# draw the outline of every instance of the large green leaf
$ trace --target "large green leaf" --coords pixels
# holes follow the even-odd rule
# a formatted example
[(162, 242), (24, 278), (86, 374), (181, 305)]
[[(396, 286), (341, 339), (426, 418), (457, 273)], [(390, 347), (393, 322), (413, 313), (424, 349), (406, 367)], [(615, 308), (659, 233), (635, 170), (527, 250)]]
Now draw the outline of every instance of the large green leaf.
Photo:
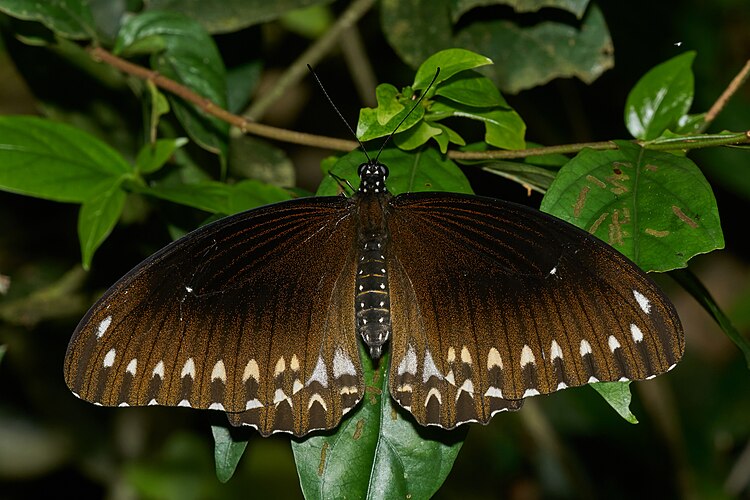
[(78, 231), (82, 257), (83, 268), (89, 270), (94, 253), (115, 227), (123, 210), (126, 194), (121, 188), (119, 181), (115, 181), (110, 186), (84, 202), (81, 207), (78, 220)]
[(198, 21), (211, 33), (225, 33), (238, 31), (246, 27), (275, 19), (290, 11), (312, 5), (329, 3), (333, 0), (276, 0), (272, 2), (265, 0), (150, 0), (147, 4), (150, 9), (178, 12)]
[(56, 34), (62, 37), (81, 40), (95, 38), (96, 32), (92, 15), (87, 1), (81, 0), (54, 0), (40, 1), (18, 0), (0, 0), (0, 11), (20, 19), (40, 22)]
[(71, 126), (36, 117), (24, 116), (0, 116), (0, 189), (16, 193), (62, 202), (86, 202), (132, 174), (131, 167), (119, 153), (95, 137)]
[(467, 106), (453, 102), (448, 102), (441, 100), (433, 102), (430, 111), (436, 116), (442, 118), (449, 116), (461, 117), (481, 122), (485, 125), (485, 142), (493, 146), (505, 149), (524, 149), (526, 125), (515, 110), (495, 107), (489, 108), (482, 108)]
[(442, 484), (450, 471), (468, 430), (467, 425), (452, 432), (422, 427), (415, 423), (409, 414), (397, 405), (391, 397), (388, 388), (388, 355), (381, 358), (378, 369), (360, 345), (360, 356), (363, 361), (366, 395), (351, 415), (347, 416), (333, 434), (316, 435), (303, 440), (292, 440), (292, 446), (303, 492), (307, 499), (357, 498), (364, 499), (403, 498), (425, 499), (431, 497)]
[(628, 142), (618, 142), (619, 149), (610, 151), (584, 150), (561, 169), (542, 201), (541, 209), (587, 230), (615, 247), (647, 271), (665, 271), (686, 266), (688, 260), (695, 255), (723, 247), (724, 243), (716, 202), (710, 186), (698, 167), (689, 159), (668, 153), (647, 150)]
[[(414, 152), (407, 152), (394, 148), (384, 149), (378, 160), (388, 167), (390, 174), (387, 181), (389, 190), (394, 194), (421, 191), (447, 191), (465, 193), (472, 193), (471, 187), (463, 173), (454, 162), (440, 155), (437, 151), (430, 149)], [(353, 151), (339, 159), (331, 169), (332, 173), (348, 182), (356, 189), (359, 183), (359, 178), (357, 174), (358, 166), (367, 160), (361, 151)], [(336, 180), (329, 175), (323, 180), (316, 195), (337, 195), (343, 190)]]
[[(221, 56), (213, 40), (197, 21), (170, 12), (148, 11), (128, 19), (121, 29), (115, 45), (115, 52), (126, 54), (152, 53), (151, 66), (165, 76), (187, 87), (221, 107), (227, 108), (227, 89), (225, 69)], [(207, 150), (226, 156), (229, 124), (205, 113), (195, 106), (170, 95), (172, 107), (181, 123), (192, 139)]]
[[(420, 65), (414, 79), (413, 88), (418, 89), (424, 89), (435, 79), (434, 85), (437, 85), (446, 80), (458, 74), (471, 69), (492, 64), (492, 60), (484, 56), (468, 50), (457, 48), (452, 48), (437, 52), (429, 57), (423, 62)], [(438, 67), (441, 72), (435, 77)]]
[(654, 67), (643, 76), (631, 90), (626, 100), (625, 113), (625, 123), (631, 134), (638, 139), (647, 140), (655, 139), (669, 129), (685, 128), (687, 124), (681, 124), (681, 120), (686, 121), (684, 117), (691, 106), (694, 94), (694, 80), (691, 67), (696, 53), (691, 50)]
[(612, 42), (601, 11), (594, 5), (589, 8), (580, 23), (569, 23), (562, 21), (546, 21), (532, 26), (520, 25), (501, 19), (474, 20), (454, 26), (451, 19), (454, 0), (382, 0), (381, 5), (381, 25), (388, 41), (402, 59), (413, 67), (417, 67), (436, 50), (458, 47), (469, 49), (491, 58), (495, 64), (480, 71), (492, 78), (504, 91), (515, 92), (545, 83), (555, 78), (575, 76), (588, 83), (593, 81), (614, 64)]

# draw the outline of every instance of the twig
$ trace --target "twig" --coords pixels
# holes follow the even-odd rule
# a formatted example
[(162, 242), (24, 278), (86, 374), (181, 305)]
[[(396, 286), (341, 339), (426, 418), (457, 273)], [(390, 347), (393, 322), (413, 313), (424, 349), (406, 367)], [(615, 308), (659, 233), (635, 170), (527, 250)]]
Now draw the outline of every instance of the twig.
[(702, 132), (707, 129), (717, 116), (724, 108), (733, 95), (734, 95), (750, 76), (750, 58), (737, 75), (733, 79), (724, 91), (714, 103), (706, 114), (704, 122), (697, 131)]
[(294, 63), (290, 65), (288, 69), (274, 84), (270, 91), (257, 99), (245, 114), (252, 120), (257, 120), (275, 103), (286, 94), (289, 88), (299, 82), (307, 73), (307, 65), (315, 66), (320, 60), (337, 42), (342, 32), (356, 23), (372, 6), (375, 0), (355, 0), (342, 14), (326, 33), (301, 54)]
[[(102, 48), (92, 46), (87, 49), (92, 57), (123, 72), (151, 82), (155, 85), (174, 94), (195, 105), (204, 112), (225, 121), (239, 129), (244, 133), (250, 133), (257, 136), (279, 141), (337, 151), (350, 151), (358, 148), (358, 143), (354, 141), (293, 131), (257, 123), (231, 113), (188, 88), (150, 69), (132, 63), (114, 55)], [(518, 159), (534, 156), (554, 154), (575, 154), (586, 148), (598, 150), (616, 149), (617, 145), (612, 141), (601, 141), (560, 145), (519, 150), (500, 150), (471, 152), (463, 151), (448, 151), (447, 156), (456, 160)], [(717, 135), (708, 137), (677, 138), (666, 141), (632, 141), (649, 149), (660, 150), (685, 150), (711, 146), (743, 144), (750, 143), (750, 130), (728, 136)]]
[(262, 137), (291, 143), (343, 151), (349, 151), (358, 147), (357, 142), (310, 134), (283, 129), (253, 122), (241, 116), (235, 115), (225, 110), (206, 98), (194, 92), (188, 88), (164, 76), (157, 72), (132, 63), (116, 56), (99, 47), (89, 47), (89, 51), (92, 57), (108, 64), (124, 72), (153, 83), (159, 87), (172, 93), (196, 105), (204, 112), (227, 122), (243, 131)]

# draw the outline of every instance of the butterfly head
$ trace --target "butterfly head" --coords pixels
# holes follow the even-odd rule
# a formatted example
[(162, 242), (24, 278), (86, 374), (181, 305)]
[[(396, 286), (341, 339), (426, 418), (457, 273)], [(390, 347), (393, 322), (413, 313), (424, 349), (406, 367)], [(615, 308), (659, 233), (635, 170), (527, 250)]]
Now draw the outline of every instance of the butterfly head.
[(360, 179), (359, 193), (383, 193), (387, 192), (385, 181), (388, 176), (389, 172), (388, 168), (383, 164), (375, 160), (370, 160), (359, 165), (358, 172)]

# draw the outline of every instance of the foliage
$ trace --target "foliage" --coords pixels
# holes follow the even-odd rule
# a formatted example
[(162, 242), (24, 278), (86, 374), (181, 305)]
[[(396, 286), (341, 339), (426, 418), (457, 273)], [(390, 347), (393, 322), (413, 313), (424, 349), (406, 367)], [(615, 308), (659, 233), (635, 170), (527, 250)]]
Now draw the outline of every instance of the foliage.
[[(748, 144), (747, 120), (734, 132), (706, 133), (716, 116), (694, 111), (698, 79), (693, 66), (702, 60), (702, 52), (675, 47), (670, 57), (650, 60), (627, 73), (633, 89), (614, 100), (623, 115), (603, 142), (556, 148), (529, 143), (528, 135), (543, 139), (544, 128), (522, 90), (549, 92), (548, 81), (574, 76), (589, 85), (613, 66), (617, 20), (587, 1), (381, 1), (378, 19), (363, 17), (374, 1), (358, 0), (348, 5), (328, 2), (185, 1), (116, 2), (0, 0), (0, 27), (9, 54), (34, 93), (41, 115), (0, 113), (0, 191), (79, 206), (77, 229), (81, 263), (95, 275), (104, 269), (97, 260), (116, 251), (111, 241), (156, 213), (175, 235), (210, 218), (310, 194), (314, 186), (298, 187), (287, 173), (288, 156), (298, 152), (281, 141), (297, 141), (327, 150), (332, 143), (317, 135), (303, 140), (240, 118), (239, 111), (262, 116), (262, 80), (272, 74), (279, 53), (289, 68), (278, 84), (291, 96), (305, 64), (321, 61), (321, 75), (329, 65), (342, 66), (327, 37), (357, 22), (384, 37), (398, 58), (386, 50), (375, 65), (393, 80), (365, 89), (376, 96), (374, 106), (344, 105), (360, 108), (356, 134), (371, 154), (384, 144), (380, 159), (390, 168), (389, 187), (395, 193), (424, 190), (489, 193), (468, 180), (482, 169), (513, 181), (499, 186), (511, 192), (519, 185), (544, 194), (540, 208), (594, 233), (651, 272), (685, 268), (692, 257), (725, 247), (713, 180), (706, 178), (704, 162), (688, 158), (693, 149)], [(468, 436), (468, 425), (451, 432), (420, 428), (388, 397), (387, 372), (365, 366), (369, 396), (335, 431), (291, 442), (300, 488), (305, 497), (427, 498), (439, 492)], [(68, 434), (49, 426), (61, 458), (112, 490), (124, 487), (144, 498), (235, 495), (265, 468), (254, 459), (254, 473), (239, 460), (260, 444), (246, 432), (227, 429), (225, 421), (212, 420), (217, 483), (206, 477), (205, 442), (176, 432), (154, 442), (155, 451), (129, 450), (121, 467), (111, 463), (117, 439), (101, 419), (123, 419), (126, 431), (139, 437), (146, 413), (74, 407), (56, 371), (51, 376), (68, 419), (82, 410), (95, 425), (69, 424)], [(318, 195), (336, 194), (357, 183), (356, 168), (366, 154), (351, 145), (351, 152), (324, 159)], [(539, 487), (560, 496), (572, 496), (581, 472), (569, 469), (556, 444), (549, 458), (538, 459)], [(0, 330), (0, 375), (7, 378), (22, 341), (12, 330), (23, 323), (22, 306), (30, 291), (0, 303), (0, 315), (11, 327), (10, 333)], [(676, 276), (750, 360), (750, 345), (711, 295), (688, 269)], [(624, 419), (635, 424), (628, 384), (596, 384), (596, 388)], [(500, 457), (510, 438), (495, 438), (491, 453), (507, 474), (520, 474), (523, 468)], [(275, 45), (279, 35), (311, 46), (301, 59), (288, 63), (290, 48)], [(341, 128), (328, 109), (323, 120), (315, 120), (315, 134)], [(545, 436), (532, 403), (527, 414), (532, 435)], [(341, 44), (344, 57), (367, 60), (350, 40)], [(47, 63), (59, 73), (59, 81), (47, 81), (42, 71)], [(54, 91), (79, 80), (84, 82), (65, 97)], [(69, 332), (83, 309), (61, 319)], [(524, 461), (523, 446), (517, 442), (508, 455)], [(323, 109), (324, 99), (313, 92), (309, 106)], [(254, 142), (240, 132), (252, 133), (278, 142)], [(153, 410), (166, 421), (181, 410)], [(561, 481), (543, 472), (546, 466), (569, 478)], [(711, 477), (701, 489), (714, 491), (721, 484)], [(551, 406), (550, 420), (564, 426), (560, 413)], [(63, 352), (56, 348), (53, 366), (61, 366)], [(150, 421), (143, 429), (172, 429)], [(351, 61), (352, 75), (368, 74)], [(742, 437), (750, 437), (750, 425), (740, 424)], [(207, 420), (201, 420), (198, 433), (207, 434)], [(255, 156), (235, 154), (251, 147)], [(45, 419), (35, 415), (33, 425), (41, 426)], [(95, 463), (102, 454), (110, 457), (106, 463)], [(151, 238), (149, 249), (164, 242)], [(364, 418), (379, 425), (362, 427)], [(448, 479), (446, 496), (455, 491)]]

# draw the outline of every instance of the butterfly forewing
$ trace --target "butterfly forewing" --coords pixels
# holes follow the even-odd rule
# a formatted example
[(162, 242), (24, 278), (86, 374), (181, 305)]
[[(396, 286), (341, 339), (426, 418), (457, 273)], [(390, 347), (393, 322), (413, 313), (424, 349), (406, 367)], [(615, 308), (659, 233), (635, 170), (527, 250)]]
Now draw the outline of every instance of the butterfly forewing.
[(448, 194), (422, 193), (397, 196), (391, 201), (386, 219), (390, 236), (389, 267), (393, 332), (390, 384), (393, 397), (410, 410), (419, 422), (450, 428), (467, 421), (487, 422), (495, 412), (519, 407), (521, 398), (590, 382), (645, 379), (668, 370), (680, 359), (684, 346), (681, 327), (673, 306), (642, 271), (612, 248), (574, 226), (527, 207), (490, 199)]
[(354, 276), (356, 268), (354, 204), (351, 199), (332, 197), (299, 200), (270, 206), (223, 219), (173, 243), (138, 266), (105, 293), (79, 324), (68, 348), (65, 367), (66, 383), (80, 398), (107, 406), (164, 405), (225, 410), (233, 423), (253, 425), (264, 435), (279, 431), (302, 435), (314, 429), (332, 428), (361, 398), (364, 390), (354, 324)]

